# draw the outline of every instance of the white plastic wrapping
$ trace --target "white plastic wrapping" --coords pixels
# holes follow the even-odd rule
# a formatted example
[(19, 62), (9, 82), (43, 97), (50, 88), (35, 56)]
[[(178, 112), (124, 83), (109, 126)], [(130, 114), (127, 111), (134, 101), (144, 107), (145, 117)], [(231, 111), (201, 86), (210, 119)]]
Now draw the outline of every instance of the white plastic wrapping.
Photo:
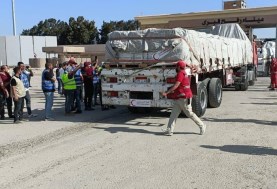
[[(253, 58), (252, 49), (252, 44), (243, 32), (239, 26), (233, 26), (230, 30), (221, 28), (217, 30), (222, 34), (225, 33), (228, 37), (224, 37), (217, 35), (207, 34), (202, 32), (198, 32), (193, 30), (188, 30), (180, 28), (170, 29), (154, 29), (154, 28), (136, 31), (116, 31), (109, 34), (109, 39), (106, 44), (106, 58), (109, 62), (114, 60), (127, 62), (144, 61), (173, 62), (181, 59), (208, 70), (215, 70), (219, 68), (219, 66), (230, 66), (235, 67), (244, 64), (252, 63)], [(231, 35), (232, 31), (236, 34)], [(236, 38), (238, 35), (239, 39)]]
[(275, 57), (275, 53), (276, 43), (273, 41), (268, 41), (263, 45), (262, 50), (262, 58), (268, 58)]

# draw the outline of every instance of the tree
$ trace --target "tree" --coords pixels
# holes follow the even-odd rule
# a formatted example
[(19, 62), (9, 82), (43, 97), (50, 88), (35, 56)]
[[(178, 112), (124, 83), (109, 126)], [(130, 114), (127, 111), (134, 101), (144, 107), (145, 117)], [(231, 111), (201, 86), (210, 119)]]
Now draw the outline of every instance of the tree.
[(68, 29), (68, 25), (66, 22), (54, 19), (55, 18), (52, 18), (41, 21), (30, 29), (24, 30), (23, 31), (21, 35), (43, 36), (57, 36), (57, 40), (59, 45), (68, 44), (68, 43), (66, 38)]
[(67, 40), (68, 40), (69, 44), (92, 44), (94, 39), (97, 37), (98, 33), (97, 29), (95, 26), (95, 22), (93, 21), (85, 20), (84, 17), (80, 16), (75, 20), (72, 16), (69, 20), (69, 28)]
[(80, 16), (75, 20), (76, 19), (72, 17), (69, 19), (69, 23), (52, 18), (41, 21), (30, 29), (24, 30), (23, 31), (21, 35), (25, 35), (46, 36), (57, 36), (58, 45), (69, 45), (73, 44), (77, 45), (82, 44), (91, 44), (95, 38), (98, 38), (98, 32), (94, 21), (85, 20), (84, 17)]
[(63, 21), (58, 20), (51, 18), (41, 21), (30, 29), (23, 30), (21, 35), (44, 36), (57, 36), (58, 45), (75, 45), (88, 44), (92, 44), (96, 41), (101, 44), (105, 44), (108, 39), (108, 34), (113, 31), (118, 30), (120, 31), (125, 30), (129, 31), (132, 30), (136, 30), (140, 28), (138, 21), (132, 20), (125, 21), (121, 20), (122, 21), (116, 21), (104, 22), (99, 32), (95, 26), (95, 22), (87, 20), (82, 16), (80, 16), (76, 19), (70, 16), (68, 23)]
[(100, 37), (99, 43), (104, 44), (105, 44), (108, 39), (108, 35), (110, 32), (118, 30), (119, 31), (123, 31), (138, 30), (140, 26), (138, 21), (134, 20), (130, 20), (126, 21), (120, 20), (122, 21), (117, 21), (103, 22), (102, 26), (99, 32)]

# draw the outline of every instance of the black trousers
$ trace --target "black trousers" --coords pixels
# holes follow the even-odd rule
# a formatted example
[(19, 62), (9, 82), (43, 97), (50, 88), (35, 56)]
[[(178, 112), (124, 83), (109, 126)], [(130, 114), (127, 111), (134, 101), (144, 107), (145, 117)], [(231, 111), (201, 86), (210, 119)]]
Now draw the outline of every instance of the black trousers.
[(18, 120), (21, 120), (23, 117), (23, 111), (22, 111), (24, 107), (24, 103), (23, 100), (24, 102), (24, 97), (22, 98), (18, 98), (18, 99), (16, 102), (14, 99), (14, 122)]
[(92, 104), (93, 90), (93, 86), (92, 81), (88, 83), (84, 83), (84, 89), (85, 93), (84, 102), (86, 108), (91, 108)]
[(5, 102), (5, 98), (4, 94), (0, 91), (0, 117), (3, 118), (4, 118), (4, 112), (5, 114), (4, 110)]
[(13, 101), (11, 97), (7, 98), (6, 99), (8, 113), (8, 116), (11, 117), (12, 117), (13, 113), (12, 109), (13, 103)]

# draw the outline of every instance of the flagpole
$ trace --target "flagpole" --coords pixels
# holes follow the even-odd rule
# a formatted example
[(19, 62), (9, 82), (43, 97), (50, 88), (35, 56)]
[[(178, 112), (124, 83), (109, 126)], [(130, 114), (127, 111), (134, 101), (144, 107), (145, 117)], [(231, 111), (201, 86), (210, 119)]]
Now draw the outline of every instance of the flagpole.
[(16, 26), (15, 13), (14, 0), (12, 0), (12, 10), (13, 24), (13, 35), (16, 36)]

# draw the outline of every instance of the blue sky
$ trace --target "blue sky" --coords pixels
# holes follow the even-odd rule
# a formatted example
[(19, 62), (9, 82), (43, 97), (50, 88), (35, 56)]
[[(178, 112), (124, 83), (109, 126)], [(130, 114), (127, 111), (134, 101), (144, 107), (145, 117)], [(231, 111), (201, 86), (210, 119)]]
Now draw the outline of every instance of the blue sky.
[[(142, 0), (101, 0), (103, 1), (95, 0), (37, 0), (14, 0), (15, 4), (17, 28), (17, 34), (21, 33), (23, 29), (28, 29), (35, 25), (40, 21), (49, 18), (53, 18), (68, 21), (69, 17), (74, 17), (83, 16), (87, 19), (95, 21), (98, 28), (102, 25), (103, 21), (108, 21), (127, 20), (132, 19), (136, 16), (147, 15), (168, 14), (218, 10), (222, 10), (222, 0)], [(0, 35), (12, 35), (12, 21), (11, 0), (2, 0), (0, 3)], [(277, 6), (277, 0), (247, 0), (247, 7), (250, 8), (256, 7)], [(269, 29), (265, 30), (259, 30), (253, 32), (260, 37), (275, 37), (275, 29)]]

